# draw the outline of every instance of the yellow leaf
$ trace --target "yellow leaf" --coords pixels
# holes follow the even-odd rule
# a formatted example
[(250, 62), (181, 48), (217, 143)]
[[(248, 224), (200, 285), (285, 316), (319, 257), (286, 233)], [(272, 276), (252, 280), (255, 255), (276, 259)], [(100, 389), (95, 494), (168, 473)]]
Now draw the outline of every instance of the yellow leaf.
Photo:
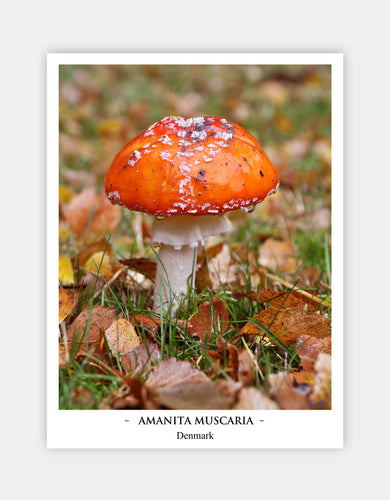
[(59, 280), (60, 284), (65, 285), (73, 285), (74, 283), (74, 275), (71, 261), (64, 255), (60, 255), (59, 260)]
[(101, 135), (108, 136), (113, 135), (121, 131), (123, 127), (123, 122), (117, 119), (113, 118), (114, 119), (107, 119), (103, 120), (98, 124), (97, 129), (99, 135)]
[(107, 341), (111, 351), (118, 354), (122, 355), (126, 355), (133, 351), (137, 347), (141, 344), (140, 340), (134, 328), (127, 320), (123, 318), (119, 318), (118, 320), (114, 321), (106, 331), (105, 334)]
[(75, 294), (69, 290), (61, 288), (59, 290), (59, 325), (68, 316), (72, 309), (74, 305), (75, 299)]
[(109, 257), (104, 251), (100, 251), (92, 254), (92, 256), (88, 259), (84, 265), (84, 268), (89, 271), (97, 274), (99, 271), (103, 275), (107, 275), (111, 273), (111, 265), (109, 261)]
[(66, 204), (70, 202), (73, 197), (73, 193), (67, 186), (61, 185), (59, 187), (59, 201), (60, 203), (64, 203)]

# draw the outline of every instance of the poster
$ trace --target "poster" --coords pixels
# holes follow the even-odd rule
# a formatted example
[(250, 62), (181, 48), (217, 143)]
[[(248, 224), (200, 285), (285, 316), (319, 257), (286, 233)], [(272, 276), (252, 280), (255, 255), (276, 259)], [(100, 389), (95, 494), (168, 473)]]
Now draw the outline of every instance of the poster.
[[(343, 84), (342, 54), (49, 54), (47, 90), (48, 316), (47, 362), (48, 448), (337, 448), (343, 445)], [(207, 169), (234, 147), (230, 141), (242, 136), (240, 126), (257, 141), (279, 174), (279, 181), (262, 203), (253, 198), (239, 210), (232, 201), (227, 210), (230, 231), (210, 238), (194, 252), (193, 295), (179, 311), (161, 312), (153, 301), (153, 271), (159, 255), (150, 236), (154, 216), (113, 204), (115, 190), (103, 189), (105, 177), (116, 154), (140, 133), (152, 138), (134, 147), (125, 165), (137, 168), (138, 153), (154, 160), (153, 145), (162, 161), (167, 161), (169, 142), (180, 145), (184, 171), (203, 159), (197, 174), (177, 188), (180, 195), (186, 187), (201, 185), (195, 194), (205, 197)], [(174, 123), (176, 138), (166, 133), (153, 136), (153, 125), (165, 119), (165, 125)], [(246, 171), (245, 154), (239, 159), (224, 162)], [(214, 184), (206, 203), (212, 203), (217, 189)], [(246, 191), (252, 183), (242, 172)], [(253, 140), (245, 136), (243, 148)], [(237, 189), (234, 172), (230, 183)], [(139, 190), (147, 180), (133, 186)], [(161, 198), (166, 189), (161, 180)], [(263, 166), (256, 171), (263, 178)], [(220, 190), (229, 190), (227, 182)]]

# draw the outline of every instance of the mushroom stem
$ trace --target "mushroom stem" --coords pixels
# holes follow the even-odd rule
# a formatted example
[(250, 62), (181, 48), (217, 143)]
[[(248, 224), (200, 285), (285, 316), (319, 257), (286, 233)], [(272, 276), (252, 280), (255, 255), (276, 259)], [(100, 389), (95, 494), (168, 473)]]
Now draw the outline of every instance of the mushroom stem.
[[(194, 259), (196, 256), (196, 247), (192, 247), (185, 245), (178, 249), (170, 245), (162, 245), (159, 252), (159, 258), (157, 264), (155, 283), (153, 307), (155, 311), (160, 308), (161, 302), (163, 310), (167, 311), (172, 303), (172, 313), (176, 312), (181, 300), (187, 295), (189, 289), (193, 289), (195, 278), (195, 266)], [(191, 276), (191, 283), (187, 282)]]
[(190, 284), (190, 290), (192, 289), (195, 281), (196, 249), (199, 244), (204, 245), (206, 240), (212, 235), (218, 235), (230, 231), (230, 226), (225, 218), (214, 215), (193, 216), (189, 215), (181, 215), (159, 219), (155, 219), (150, 229), (153, 243), (160, 245), (159, 257), (156, 272), (153, 309), (158, 310), (162, 301), (163, 311), (167, 311), (172, 303), (171, 313), (175, 313), (181, 300), (188, 294), (188, 279), (192, 274), (192, 280)]

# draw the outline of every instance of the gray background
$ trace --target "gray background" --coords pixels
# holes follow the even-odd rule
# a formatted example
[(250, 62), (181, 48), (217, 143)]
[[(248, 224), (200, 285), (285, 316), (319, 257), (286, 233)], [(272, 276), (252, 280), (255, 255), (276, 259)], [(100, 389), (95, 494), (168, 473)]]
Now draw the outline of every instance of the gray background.
[[(384, 312), (388, 303), (389, 266), (387, 261), (388, 195), (388, 159), (384, 149), (388, 143), (389, 116), (388, 95), (389, 89), (387, 11), (384, 3), (374, 0), (367, 4), (336, 1), (318, 2), (307, 1), (263, 3), (250, 1), (227, 3), (198, 0), (194, 3), (171, 1), (138, 3), (86, 1), (51, 2), (38, 0), (34, 2), (22, 1), (3, 7), (1, 38), (1, 92), (2, 194), (0, 198), (2, 227), (1, 250), (2, 426), (1, 450), (4, 478), (2, 482), (9, 498), (23, 498), (32, 493), (61, 499), (130, 497), (135, 495), (180, 498), (241, 498), (245, 496), (300, 499), (366, 495), (379, 498), (385, 485), (385, 443), (387, 436), (387, 342), (384, 336), (389, 329)], [(46, 52), (179, 52), (344, 52), (345, 61), (345, 434), (345, 450), (160, 451), (102, 450), (46, 450), (45, 386), (46, 366), (45, 278), (46, 198)]]

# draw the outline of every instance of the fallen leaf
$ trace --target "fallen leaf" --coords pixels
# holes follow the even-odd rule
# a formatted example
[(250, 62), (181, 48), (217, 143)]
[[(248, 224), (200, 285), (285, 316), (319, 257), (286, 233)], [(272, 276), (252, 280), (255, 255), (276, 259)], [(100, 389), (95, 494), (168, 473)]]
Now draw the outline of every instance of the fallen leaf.
[(133, 259), (119, 259), (119, 263), (142, 274), (144, 276), (154, 281), (155, 279), (157, 263), (146, 258), (135, 258)]
[(100, 405), (100, 409), (115, 409), (119, 410), (126, 409), (155, 409), (157, 408), (153, 401), (149, 396), (148, 390), (144, 382), (141, 378), (135, 376), (123, 375), (122, 379), (124, 383), (120, 388), (107, 396)]
[(260, 246), (258, 262), (260, 266), (267, 268), (277, 273), (290, 272), (296, 271), (297, 267), (297, 262), (293, 255), (293, 248), (290, 240), (288, 239), (282, 241), (269, 238)]
[(331, 370), (332, 366), (330, 354), (320, 352), (315, 365), (316, 376), (315, 377), (315, 383), (312, 394), (310, 396), (310, 401), (311, 403), (310, 407), (318, 409), (331, 409)]
[(190, 382), (198, 384), (211, 382), (210, 381), (207, 376), (201, 371), (195, 368), (187, 361), (177, 361), (176, 358), (170, 358), (159, 363), (151, 372), (146, 382), (147, 387), (160, 388), (167, 387)]
[(59, 188), (59, 203), (62, 204), (66, 204), (70, 202), (74, 195), (74, 194), (70, 188), (64, 185), (60, 185)]
[(201, 247), (197, 254), (196, 286), (196, 288), (199, 293), (206, 289), (212, 289), (213, 285), (211, 281), (208, 263), (212, 259), (214, 258), (222, 251), (224, 243), (220, 241), (219, 243), (208, 245), (205, 247)]
[(104, 251), (99, 251), (92, 254), (83, 266), (85, 270), (96, 274), (98, 273), (106, 277), (112, 276), (112, 267), (110, 263), (110, 258), (108, 254)]
[(314, 311), (318, 305), (315, 303), (308, 304), (307, 298), (302, 296), (299, 291), (293, 290), (287, 290), (276, 291), (272, 289), (268, 289), (262, 288), (260, 292), (258, 297), (260, 302), (266, 303), (276, 308), (281, 308), (285, 309), (297, 307), (306, 307), (310, 310)]
[(124, 369), (128, 372), (141, 372), (147, 370), (152, 366), (153, 362), (159, 362), (161, 357), (160, 353), (156, 344), (148, 343), (143, 342), (140, 346), (134, 349), (130, 354), (126, 355), (121, 358), (121, 363)]
[(232, 408), (235, 410), (275, 410), (279, 409), (278, 405), (271, 399), (265, 395), (263, 391), (252, 387), (244, 388), (240, 391), (237, 404)]
[(102, 334), (103, 330), (107, 330), (117, 317), (115, 309), (106, 306), (96, 305), (91, 310), (88, 306), (83, 309), (70, 326), (68, 330), (68, 340), (69, 346), (74, 345), (80, 349), (84, 350), (87, 346), (91, 347), (101, 343), (103, 337)]
[(222, 334), (227, 330), (229, 322), (229, 314), (226, 306), (224, 302), (217, 298), (213, 298), (212, 302), (207, 302), (200, 305), (199, 310), (195, 315), (191, 317), (187, 324), (187, 331), (190, 335), (198, 337), (203, 342), (206, 338), (210, 340), (213, 334), (214, 333), (218, 332)]
[(123, 121), (116, 118), (108, 118), (110, 119), (105, 119), (99, 122), (97, 126), (97, 132), (99, 135), (106, 136), (112, 136), (117, 134), (121, 132), (124, 127), (124, 125)]
[(87, 244), (84, 244), (82, 249), (77, 257), (78, 265), (83, 267), (88, 260), (89, 260), (91, 256), (97, 253), (102, 252), (111, 260), (113, 257), (113, 252), (111, 243), (109, 243), (105, 237), (101, 239)]
[(128, 356), (134, 349), (140, 345), (140, 340), (132, 325), (124, 318), (119, 318), (112, 323), (105, 332), (107, 343), (112, 353), (117, 354), (122, 358), (122, 356)]
[(216, 256), (211, 258), (208, 262), (208, 269), (209, 275), (213, 290), (217, 290), (222, 285), (229, 283), (234, 282), (237, 278), (239, 271), (237, 264), (233, 262), (231, 255), (231, 251), (229, 247), (225, 244), (223, 244), (222, 249)]
[(261, 84), (259, 88), (259, 93), (261, 97), (266, 99), (275, 105), (282, 105), (288, 100), (290, 96), (290, 92), (288, 84), (275, 80), (270, 79)]
[(247, 349), (243, 349), (238, 355), (238, 380), (245, 386), (249, 385), (254, 380), (255, 372), (255, 363), (253, 358)]
[[(268, 308), (253, 317), (253, 319), (262, 325), (266, 328), (283, 343), (287, 345), (300, 335), (307, 335), (313, 337), (325, 337), (329, 335), (330, 319), (323, 315), (312, 312), (308, 312), (304, 307), (295, 307), (287, 309), (280, 309), (270, 305)], [(264, 332), (255, 325), (250, 320), (240, 332), (244, 335), (248, 335), (252, 336), (259, 335), (263, 336)], [(268, 339), (273, 342), (272, 338)]]
[(65, 346), (61, 344), (59, 344), (59, 368), (62, 369), (66, 368), (68, 365), (68, 354), (67, 350)]
[(202, 383), (188, 382), (181, 384), (177, 384), (173, 386), (155, 390), (157, 400), (162, 407), (174, 409), (187, 410), (192, 410), (227, 409), (229, 406), (230, 398), (224, 395), (219, 392), (217, 386), (212, 383)]
[[(73, 170), (62, 165), (61, 170), (61, 176), (66, 183), (73, 189), (78, 190), (82, 188), (94, 186), (96, 183), (96, 177), (93, 171), (87, 170)], [(72, 191), (72, 196), (66, 200), (66, 204), (73, 198), (74, 194)]]
[(146, 382), (147, 387), (160, 406), (175, 409), (224, 409), (228, 407), (231, 398), (227, 395), (221, 394), (218, 390), (217, 386), (201, 371), (195, 368), (188, 361), (177, 361), (174, 357), (161, 362), (153, 368)]
[(134, 327), (140, 336), (144, 334), (152, 339), (153, 339), (153, 335), (157, 333), (159, 329), (159, 324), (154, 320), (144, 313), (139, 315), (135, 315), (129, 318), (129, 321)]
[(304, 371), (310, 372), (314, 372), (314, 366), (320, 352), (325, 352), (331, 355), (331, 336), (329, 335), (323, 338), (314, 338), (307, 335), (301, 335), (291, 340), (291, 343), (294, 347), (301, 361), (301, 365)]
[(59, 260), (59, 280), (60, 284), (65, 285), (73, 285), (74, 283), (74, 276), (72, 264), (68, 257), (64, 255), (60, 255)]
[(304, 409), (309, 409), (307, 393), (303, 393), (293, 385), (286, 372), (277, 372), (279, 373), (270, 374), (268, 378), (269, 384), (269, 392), (272, 397), (278, 404), (281, 409), (295, 410)]
[(66, 319), (67, 316), (69, 315), (75, 304), (75, 299), (76, 295), (73, 291), (62, 288), (59, 288), (59, 324)]
[(104, 192), (97, 194), (94, 187), (84, 189), (81, 193), (74, 196), (68, 205), (63, 208), (63, 216), (65, 221), (74, 233), (76, 237), (87, 237), (103, 235), (106, 231), (111, 232), (115, 229), (119, 222), (121, 217), (121, 212), (120, 207), (111, 204), (106, 197)]

